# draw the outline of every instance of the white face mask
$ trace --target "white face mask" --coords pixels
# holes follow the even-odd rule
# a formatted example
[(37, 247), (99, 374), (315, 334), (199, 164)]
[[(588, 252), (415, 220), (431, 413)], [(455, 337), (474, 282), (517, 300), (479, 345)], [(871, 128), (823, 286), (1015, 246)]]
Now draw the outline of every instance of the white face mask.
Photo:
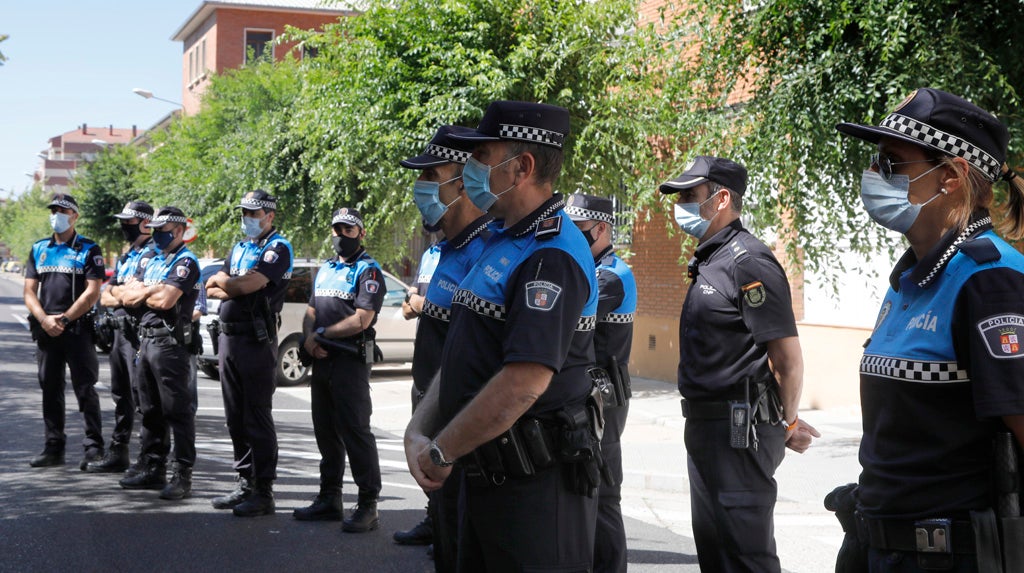
[(909, 200), (909, 187), (911, 183), (923, 177), (941, 166), (940, 163), (912, 180), (906, 175), (893, 174), (888, 181), (878, 173), (869, 169), (863, 172), (861, 184), (861, 198), (868, 215), (878, 224), (888, 229), (905, 234), (912, 226), (923, 207), (944, 193), (943, 189), (922, 204), (912, 204)]
[(256, 238), (262, 233), (262, 225), (264, 218), (255, 218), (242, 215), (241, 222), (242, 229), (245, 235), (250, 238)]
[(674, 219), (683, 231), (700, 240), (707, 231), (711, 222), (718, 215), (718, 211), (711, 219), (703, 219), (700, 214), (700, 210), (703, 206), (719, 194), (716, 192), (703, 202), (699, 203), (693, 202), (674, 205)]
[(70, 216), (64, 213), (55, 212), (50, 215), (50, 224), (55, 233), (60, 234), (70, 229), (71, 225), (69, 220)]

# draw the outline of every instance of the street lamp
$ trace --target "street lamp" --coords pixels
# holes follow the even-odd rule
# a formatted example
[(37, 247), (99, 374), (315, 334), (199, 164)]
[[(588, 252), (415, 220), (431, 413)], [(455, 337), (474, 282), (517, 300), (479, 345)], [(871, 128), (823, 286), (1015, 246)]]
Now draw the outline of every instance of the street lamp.
[(158, 100), (175, 105), (175, 106), (182, 107), (182, 104), (156, 96), (151, 91), (140, 88), (133, 88), (132, 92), (146, 99), (154, 99)]

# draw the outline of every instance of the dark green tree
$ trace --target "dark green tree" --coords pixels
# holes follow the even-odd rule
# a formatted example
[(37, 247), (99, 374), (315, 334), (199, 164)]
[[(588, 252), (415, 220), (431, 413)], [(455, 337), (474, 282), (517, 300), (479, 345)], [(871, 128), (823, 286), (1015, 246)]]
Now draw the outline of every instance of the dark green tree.
[(132, 146), (109, 146), (98, 155), (95, 161), (86, 165), (77, 176), (72, 191), (80, 205), (80, 220), (77, 227), (80, 232), (97, 242), (107, 256), (113, 256), (121, 252), (124, 240), (121, 234), (119, 221), (114, 217), (128, 201), (138, 198), (146, 200), (145, 194), (136, 185), (136, 177), (141, 167), (139, 148)]

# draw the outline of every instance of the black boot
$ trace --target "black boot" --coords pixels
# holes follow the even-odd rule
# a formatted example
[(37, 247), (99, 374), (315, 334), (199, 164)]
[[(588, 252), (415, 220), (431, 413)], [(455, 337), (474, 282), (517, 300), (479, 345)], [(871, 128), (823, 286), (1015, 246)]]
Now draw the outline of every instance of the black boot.
[(52, 444), (48, 443), (40, 454), (34, 457), (30, 462), (30, 467), (47, 467), (61, 465), (65, 464), (65, 450), (63, 444)]
[(393, 534), (393, 538), (396, 543), (403, 545), (427, 545), (431, 544), (433, 540), (432, 522), (428, 514), (421, 522), (412, 528), (406, 531), (398, 531)]
[(177, 462), (173, 463), (173, 471), (171, 480), (162, 490), (159, 497), (166, 500), (180, 500), (191, 496), (192, 476), (192, 468), (188, 466), (184, 466)]
[(126, 489), (161, 489), (167, 484), (166, 475), (166, 464), (162, 461), (149, 461), (139, 472), (131, 476), (127, 476), (119, 480), (119, 484)]
[(90, 473), (117, 473), (125, 471), (129, 466), (130, 463), (128, 445), (115, 442), (111, 444), (104, 457), (100, 460), (88, 463), (84, 469)]
[(340, 489), (336, 490), (331, 489), (325, 490), (323, 487), (310, 506), (303, 508), (298, 508), (293, 511), (293, 517), (298, 520), (307, 521), (341, 521), (343, 517), (342, 510), (342, 498)]
[(88, 448), (85, 452), (80, 464), (80, 471), (86, 471), (88, 464), (95, 462), (100, 462), (105, 456), (104, 448), (102, 446), (98, 447)]
[(347, 518), (343, 521), (342, 530), (346, 532), (355, 533), (359, 533), (371, 531), (377, 529), (379, 525), (379, 517), (377, 509), (377, 498), (361, 497), (358, 501), (356, 507)]
[(127, 468), (124, 473), (124, 477), (127, 478), (133, 477), (145, 471), (147, 467), (148, 463), (145, 458), (140, 455), (136, 462)]
[(271, 515), (275, 513), (275, 503), (272, 488), (273, 480), (267, 479), (257, 479), (253, 481), (251, 493), (244, 501), (233, 508), (233, 515), (240, 517), (251, 517), (267, 515)]
[(232, 509), (246, 500), (252, 492), (252, 481), (248, 478), (239, 475), (237, 478), (237, 484), (233, 491), (226, 495), (215, 498), (210, 502), (215, 509)]

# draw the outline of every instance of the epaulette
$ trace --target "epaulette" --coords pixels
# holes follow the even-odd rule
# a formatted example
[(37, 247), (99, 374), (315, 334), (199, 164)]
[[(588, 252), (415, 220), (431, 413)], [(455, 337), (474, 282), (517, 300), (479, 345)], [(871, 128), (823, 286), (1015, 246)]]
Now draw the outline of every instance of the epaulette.
[(739, 239), (738, 237), (729, 244), (729, 250), (737, 264), (750, 256), (749, 252)]
[(962, 252), (976, 262), (980, 264), (997, 260), (1001, 258), (1001, 254), (993, 242), (987, 237), (965, 240), (958, 246), (958, 250)]
[(545, 240), (550, 239), (559, 235), (561, 230), (562, 218), (557, 215), (542, 220), (538, 222), (535, 232), (535, 238), (539, 240)]

